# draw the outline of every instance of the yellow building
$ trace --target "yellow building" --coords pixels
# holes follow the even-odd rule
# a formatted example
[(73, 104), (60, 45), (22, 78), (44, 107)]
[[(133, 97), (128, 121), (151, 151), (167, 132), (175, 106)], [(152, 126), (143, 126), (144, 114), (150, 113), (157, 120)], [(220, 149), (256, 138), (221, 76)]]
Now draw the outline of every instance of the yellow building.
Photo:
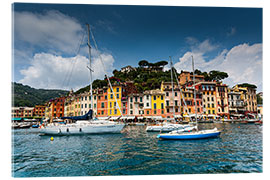
[[(121, 112), (118, 110), (121, 109), (121, 105), (122, 91), (122, 85), (118, 84), (113, 84), (115, 85), (112, 85), (113, 92), (110, 87), (109, 89), (108, 87), (108, 116), (121, 116)], [(115, 94), (115, 98), (114, 96)], [(118, 107), (119, 105), (119, 109)]]
[(151, 111), (152, 116), (160, 116), (165, 117), (165, 93), (160, 90), (152, 90), (150, 91), (151, 99), (151, 107), (152, 107)]

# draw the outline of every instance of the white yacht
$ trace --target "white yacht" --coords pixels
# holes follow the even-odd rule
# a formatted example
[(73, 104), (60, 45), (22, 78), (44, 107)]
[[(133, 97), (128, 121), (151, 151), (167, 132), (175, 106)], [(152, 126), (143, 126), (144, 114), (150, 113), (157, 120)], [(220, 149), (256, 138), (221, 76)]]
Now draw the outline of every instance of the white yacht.
[[(116, 133), (120, 133), (122, 129), (123, 129), (125, 125), (124, 123), (108, 121), (109, 120), (94, 120), (93, 117), (93, 113), (91, 109), (90, 108), (89, 112), (82, 116), (68, 117), (61, 117), (61, 119), (69, 119), (73, 121), (75, 121), (75, 123), (68, 123), (64, 124), (56, 123), (51, 123), (45, 126), (41, 126), (40, 129), (41, 127), (40, 133), (48, 135), (70, 135), (91, 134)], [(88, 68), (90, 72), (90, 86), (91, 104), (93, 104), (92, 91), (92, 72), (93, 72), (91, 64), (91, 56), (90, 35), (90, 27), (87, 23), (88, 31), (88, 36), (89, 58), (89, 62), (90, 66), (86, 68)], [(106, 76), (107, 78), (111, 89), (113, 88), (112, 87), (109, 79), (107, 75)], [(92, 37), (95, 44), (96, 45), (92, 32), (91, 33)], [(122, 113), (119, 107), (118, 105), (118, 107), (120, 112)], [(114, 93), (113, 91), (114, 97), (116, 97)], [(101, 60), (101, 61), (103, 65), (102, 58)]]

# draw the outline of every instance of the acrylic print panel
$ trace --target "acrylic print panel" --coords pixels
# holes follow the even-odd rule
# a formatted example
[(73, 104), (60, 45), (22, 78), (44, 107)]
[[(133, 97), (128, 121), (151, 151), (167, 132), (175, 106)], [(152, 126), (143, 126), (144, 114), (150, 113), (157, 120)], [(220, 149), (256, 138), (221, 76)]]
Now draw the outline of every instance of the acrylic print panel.
[[(12, 177), (39, 177), (151, 175), (258, 173), (262, 173), (262, 128), (263, 124), (262, 55), (262, 8), (197, 7), (161, 6), (106, 5), (14, 3), (12, 11), (13, 17), (13, 35), (12, 120)], [(213, 137), (208, 135), (216, 131), (221, 132)], [(169, 137), (174, 140), (161, 139), (162, 136)]]

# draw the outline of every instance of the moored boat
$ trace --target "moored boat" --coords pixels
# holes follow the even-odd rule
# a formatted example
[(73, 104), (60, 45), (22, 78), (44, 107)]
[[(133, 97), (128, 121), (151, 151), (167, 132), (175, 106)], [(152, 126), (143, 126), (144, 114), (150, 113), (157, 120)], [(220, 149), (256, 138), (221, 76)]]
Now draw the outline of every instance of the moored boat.
[(165, 140), (194, 140), (199, 139), (214, 138), (219, 136), (221, 132), (216, 129), (218, 128), (213, 128), (215, 129), (208, 130), (204, 130), (188, 132), (181, 132), (183, 133), (175, 132), (165, 133), (157, 135), (157, 138)]

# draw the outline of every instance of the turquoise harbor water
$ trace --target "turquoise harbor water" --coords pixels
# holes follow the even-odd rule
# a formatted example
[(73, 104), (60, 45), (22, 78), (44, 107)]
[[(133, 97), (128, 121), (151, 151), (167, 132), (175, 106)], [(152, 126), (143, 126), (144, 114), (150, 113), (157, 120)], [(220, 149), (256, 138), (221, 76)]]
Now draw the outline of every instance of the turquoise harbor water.
[(38, 129), (29, 129), (13, 130), (13, 141), (12, 172), (14, 177), (42, 177), (75, 176), (127, 175), (149, 175), (172, 174), (233, 173), (243, 173), (262, 172), (262, 126), (253, 124), (199, 124), (200, 129), (216, 127), (223, 131), (219, 138), (202, 140), (172, 141), (161, 141), (155, 138), (158, 133), (151, 133), (145, 132), (145, 126), (126, 126), (121, 134), (90, 135), (78, 136), (55, 136), (54, 141), (50, 141), (51, 136), (39, 136)]

